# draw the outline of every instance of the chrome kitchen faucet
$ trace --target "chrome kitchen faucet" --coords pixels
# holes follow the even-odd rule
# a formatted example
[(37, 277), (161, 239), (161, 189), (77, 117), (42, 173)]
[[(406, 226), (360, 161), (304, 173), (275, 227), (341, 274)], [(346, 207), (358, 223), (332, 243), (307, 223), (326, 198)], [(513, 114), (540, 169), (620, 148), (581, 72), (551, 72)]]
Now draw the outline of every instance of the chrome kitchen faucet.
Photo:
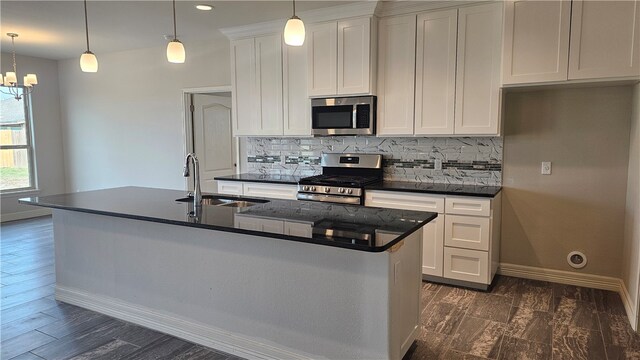
[(189, 153), (186, 157), (185, 161), (185, 165), (183, 171), (183, 177), (190, 177), (189, 162), (190, 158), (193, 162), (194, 170), (194, 192), (193, 196), (194, 200), (194, 208), (201, 206), (202, 196), (201, 192), (200, 183), (199, 163), (197, 158), (194, 153)]

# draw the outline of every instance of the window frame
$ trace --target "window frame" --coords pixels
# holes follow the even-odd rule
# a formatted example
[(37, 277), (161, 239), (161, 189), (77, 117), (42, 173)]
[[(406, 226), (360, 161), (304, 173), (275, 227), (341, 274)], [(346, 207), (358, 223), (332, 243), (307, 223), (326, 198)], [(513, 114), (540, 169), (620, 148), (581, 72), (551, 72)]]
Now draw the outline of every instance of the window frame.
[[(2, 190), (0, 188), (0, 195), (4, 196), (19, 193), (37, 191), (38, 189), (35, 154), (34, 145), (34, 135), (32, 131), (32, 119), (31, 94), (25, 90), (25, 86), (17, 86), (21, 88), (25, 120), (25, 133), (26, 145), (0, 145), (0, 150), (9, 150), (26, 149), (28, 161), (29, 182), (29, 186)], [(3, 89), (8, 87), (0, 85)]]

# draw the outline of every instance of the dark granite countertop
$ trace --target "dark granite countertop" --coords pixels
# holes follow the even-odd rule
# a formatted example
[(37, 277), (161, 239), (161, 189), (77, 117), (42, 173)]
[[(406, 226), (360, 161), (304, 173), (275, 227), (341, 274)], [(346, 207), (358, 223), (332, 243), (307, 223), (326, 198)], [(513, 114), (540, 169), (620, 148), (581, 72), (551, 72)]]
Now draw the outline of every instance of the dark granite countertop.
[[(365, 190), (380, 190), (422, 193), (483, 197), (495, 197), (501, 190), (502, 186), (467, 185), (453, 184), (432, 183), (401, 181), (385, 181), (378, 183), (365, 186)], [(271, 175), (244, 173), (242, 174), (216, 177), (215, 180), (256, 182), (269, 183), (296, 184), (303, 177), (299, 176)]]
[(469, 196), (482, 197), (494, 197), (501, 191), (502, 187), (498, 186), (468, 185), (450, 184), (415, 182), (393, 181), (385, 181), (383, 182), (369, 185), (365, 187), (365, 190), (379, 190), (433, 194), (435, 194)]
[[(184, 226), (246, 234), (370, 252), (381, 252), (388, 249), (436, 217), (437, 213), (402, 210), (371, 208), (355, 205), (343, 205), (289, 200), (253, 199), (261, 202), (253, 206), (242, 208), (223, 206), (205, 205), (194, 215), (193, 202), (178, 202), (177, 199), (186, 197), (184, 191), (136, 187), (123, 187), (119, 188), (19, 199), (20, 203), (52, 208)], [(238, 220), (249, 217), (303, 223), (311, 227), (313, 234), (311, 238), (272, 233), (241, 228)], [(252, 200), (247, 198), (215, 194), (218, 198)], [(346, 234), (342, 237), (326, 235), (328, 228), (336, 234), (341, 232)]]
[(258, 174), (246, 173), (241, 174), (232, 175), (224, 176), (219, 176), (214, 178), (215, 180), (230, 181), (258, 182), (265, 183), (290, 184), (297, 185), (302, 176), (272, 175)]

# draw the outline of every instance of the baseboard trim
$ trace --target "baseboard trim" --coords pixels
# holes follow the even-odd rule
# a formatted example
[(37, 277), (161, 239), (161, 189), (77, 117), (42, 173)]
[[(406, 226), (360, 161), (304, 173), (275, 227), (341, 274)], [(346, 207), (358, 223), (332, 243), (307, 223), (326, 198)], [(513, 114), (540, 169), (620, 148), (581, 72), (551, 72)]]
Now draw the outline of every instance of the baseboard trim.
[(638, 331), (638, 315), (636, 312), (636, 305), (633, 304), (632, 298), (624, 282), (625, 281), (620, 280), (620, 284), (621, 288), (620, 293), (626, 312), (633, 330)]
[(535, 280), (546, 281), (570, 285), (613, 291), (619, 293), (632, 327), (636, 331), (638, 326), (637, 315), (630, 296), (623, 281), (618, 278), (589, 274), (579, 273), (566, 271), (527, 266), (505, 263), (501, 263), (498, 270), (498, 274), (515, 277)]
[(12, 213), (0, 214), (0, 222), (4, 223), (5, 222), (20, 220), (51, 215), (51, 209), (38, 209), (34, 210), (26, 211)]
[(75, 289), (57, 285), (55, 292), (56, 299), (63, 302), (78, 306), (161, 332), (205, 346), (217, 349), (243, 358), (264, 360), (291, 359), (310, 360), (318, 357), (279, 347), (246, 337), (175, 315), (106, 296), (93, 294)]

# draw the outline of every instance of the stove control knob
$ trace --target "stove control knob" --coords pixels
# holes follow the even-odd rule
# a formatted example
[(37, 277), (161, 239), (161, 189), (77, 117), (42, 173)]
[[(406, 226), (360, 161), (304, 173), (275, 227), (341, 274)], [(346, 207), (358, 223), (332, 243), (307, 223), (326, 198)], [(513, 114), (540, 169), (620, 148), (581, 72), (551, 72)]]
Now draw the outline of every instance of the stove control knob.
[(347, 192), (348, 194), (352, 194), (353, 192), (353, 190), (352, 189), (348, 189)]
[(303, 186), (303, 191), (308, 191), (309, 189), (309, 187), (307, 186)]
[(315, 192), (316, 191), (316, 187), (314, 186), (312, 186), (311, 189), (311, 191)]
[(330, 188), (329, 187), (325, 187), (324, 189), (325, 193), (329, 193), (330, 192)]
[(339, 188), (339, 193), (344, 194), (345, 193), (345, 189), (343, 188)]

